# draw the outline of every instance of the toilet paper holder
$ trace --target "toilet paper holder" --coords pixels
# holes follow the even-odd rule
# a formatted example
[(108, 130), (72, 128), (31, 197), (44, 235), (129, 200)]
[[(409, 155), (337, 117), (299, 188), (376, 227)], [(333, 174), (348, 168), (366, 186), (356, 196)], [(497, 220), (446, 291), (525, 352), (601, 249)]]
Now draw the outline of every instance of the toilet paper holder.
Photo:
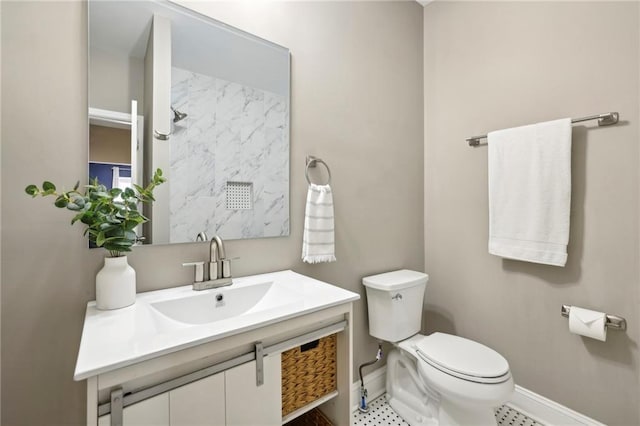
[[(626, 319), (618, 316), (606, 314), (606, 318), (605, 325), (608, 329), (626, 331), (627, 327)], [(561, 311), (561, 315), (568, 318), (571, 307), (570, 305), (562, 305)]]

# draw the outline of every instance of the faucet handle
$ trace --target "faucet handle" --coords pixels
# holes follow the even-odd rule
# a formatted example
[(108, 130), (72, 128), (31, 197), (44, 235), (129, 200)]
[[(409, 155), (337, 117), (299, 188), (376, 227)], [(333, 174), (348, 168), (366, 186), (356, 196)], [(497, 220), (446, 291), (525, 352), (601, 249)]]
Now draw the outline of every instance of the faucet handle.
[(230, 264), (231, 260), (229, 259), (222, 259), (220, 260), (221, 266), (221, 272), (222, 278), (230, 278), (231, 276), (231, 271)]
[(232, 274), (231, 273), (231, 261), (234, 260), (234, 261), (239, 259), (239, 257), (236, 257), (232, 258), (225, 258), (220, 260), (221, 265), (222, 269), (221, 271), (222, 273), (222, 278), (231, 278)]
[(184, 263), (182, 265), (183, 267), (190, 266), (194, 266), (195, 268), (194, 282), (203, 282), (204, 280), (204, 264), (203, 260), (198, 262), (194, 262)]

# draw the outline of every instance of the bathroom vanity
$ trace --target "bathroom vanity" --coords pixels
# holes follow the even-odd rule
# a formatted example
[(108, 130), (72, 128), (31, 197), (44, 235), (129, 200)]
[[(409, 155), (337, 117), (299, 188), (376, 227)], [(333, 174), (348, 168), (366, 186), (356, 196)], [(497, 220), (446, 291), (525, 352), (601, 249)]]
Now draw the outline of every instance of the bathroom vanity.
[[(138, 294), (134, 306), (112, 311), (98, 311), (94, 302), (88, 303), (74, 380), (87, 380), (87, 425), (122, 425), (143, 424), (166, 425), (280, 425), (321, 404), (323, 412), (337, 425), (349, 424), (351, 411), (350, 388), (352, 381), (352, 302), (360, 298), (357, 294), (289, 270), (234, 279), (233, 286), (196, 292), (189, 286)], [(336, 333), (336, 390), (286, 416), (282, 417), (281, 352)]]

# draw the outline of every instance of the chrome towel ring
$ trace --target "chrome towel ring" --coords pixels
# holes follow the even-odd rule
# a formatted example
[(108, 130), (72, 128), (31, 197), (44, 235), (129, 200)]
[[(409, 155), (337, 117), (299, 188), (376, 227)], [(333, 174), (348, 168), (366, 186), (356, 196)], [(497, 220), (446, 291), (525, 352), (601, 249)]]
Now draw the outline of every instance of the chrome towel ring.
[(325, 166), (328, 174), (328, 178), (327, 182), (322, 185), (329, 185), (331, 182), (331, 172), (329, 166), (322, 159), (312, 156), (307, 156), (306, 161), (305, 176), (308, 183), (310, 184), (312, 183), (309, 176), (309, 168), (314, 168), (319, 163)]

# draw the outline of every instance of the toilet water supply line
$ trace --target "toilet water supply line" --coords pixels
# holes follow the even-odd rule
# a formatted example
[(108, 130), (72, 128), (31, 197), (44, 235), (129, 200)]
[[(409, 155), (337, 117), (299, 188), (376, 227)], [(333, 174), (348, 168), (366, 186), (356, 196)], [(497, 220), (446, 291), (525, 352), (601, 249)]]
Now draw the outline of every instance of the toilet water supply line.
[(375, 359), (364, 363), (359, 366), (359, 376), (361, 385), (360, 388), (360, 403), (358, 407), (359, 411), (366, 413), (369, 409), (366, 398), (367, 398), (367, 390), (364, 386), (363, 376), (362, 371), (363, 368), (374, 364), (380, 360), (383, 355), (382, 348), (382, 344), (380, 341), (378, 344), (378, 350)]

